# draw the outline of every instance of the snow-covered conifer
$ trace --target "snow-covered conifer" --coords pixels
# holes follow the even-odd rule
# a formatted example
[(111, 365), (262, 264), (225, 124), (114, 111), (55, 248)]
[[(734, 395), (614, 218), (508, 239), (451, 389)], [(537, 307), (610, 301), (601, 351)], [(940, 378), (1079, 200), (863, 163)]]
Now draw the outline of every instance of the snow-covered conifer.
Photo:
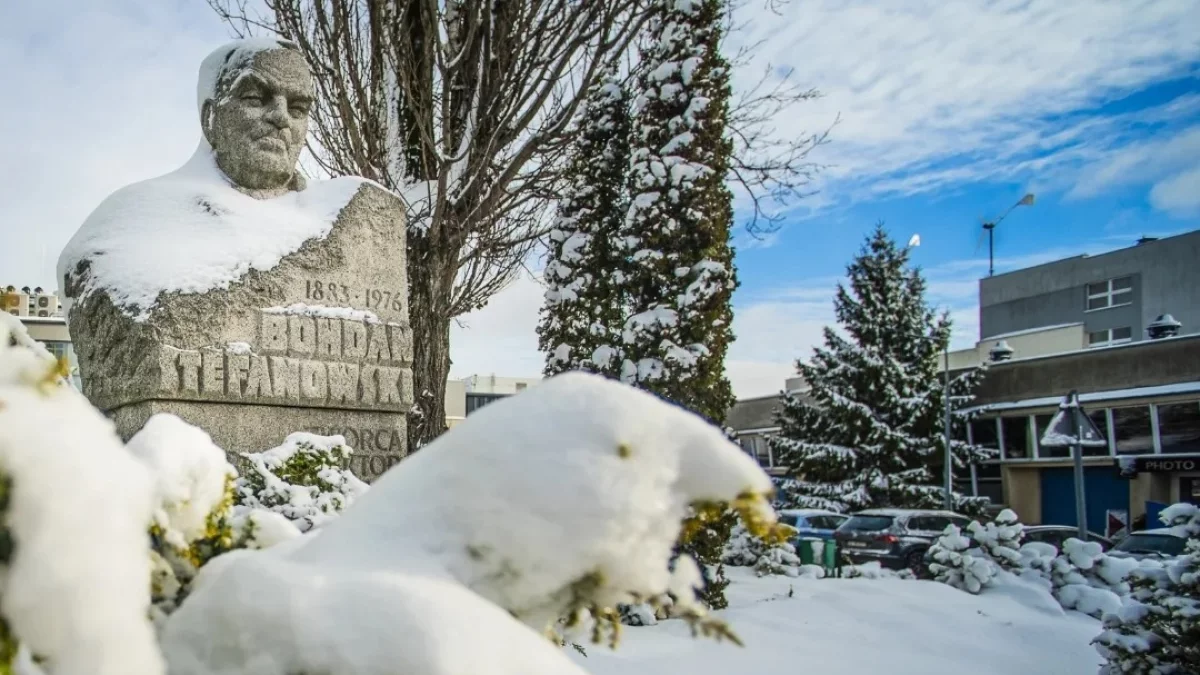
[(929, 555), (932, 560), (929, 567), (936, 580), (972, 594), (978, 594), (983, 588), (991, 583), (996, 573), (996, 568), (990, 559), (982, 555), (977, 555), (970, 548), (970, 540), (962, 534), (957, 526), (950, 524), (929, 550)]
[(983, 525), (976, 521), (972, 521), (967, 528), (972, 538), (979, 543), (983, 551), (1004, 570), (1013, 571), (1021, 568), (1022, 555), (1020, 551), (1024, 528), (1015, 512), (1010, 509), (1003, 509), (994, 520)]
[(1128, 558), (1118, 558), (1106, 555), (1098, 543), (1071, 538), (1063, 542), (1062, 553), (1051, 563), (1051, 580), (1054, 596), (1065, 609), (1072, 609), (1099, 618), (1104, 614), (1117, 611), (1121, 603), (1121, 597), (1130, 594), (1128, 579), (1131, 572), (1138, 567), (1138, 561)]
[(1176, 504), (1164, 510), (1160, 517), (1164, 524), (1179, 529), (1181, 534), (1191, 531), (1185, 554), (1162, 565), (1142, 563), (1126, 577), (1132, 591), (1122, 600), (1121, 607), (1103, 615), (1103, 631), (1093, 642), (1107, 662), (1101, 670), (1102, 675), (1158, 675), (1200, 672), (1200, 537), (1200, 510), (1190, 504)]
[(584, 370), (616, 378), (620, 369), (621, 333), (625, 316), (623, 285), (627, 265), (616, 238), (627, 209), (626, 175), (629, 159), (630, 96), (614, 71), (594, 84), (585, 101), (569, 165), (564, 175), (565, 185), (559, 202), (557, 219), (549, 234), (550, 252), (543, 276), (547, 289), (538, 332), (540, 350), (548, 356), (544, 373), (548, 376), (569, 370)]
[(736, 282), (730, 238), (732, 195), (725, 183), (733, 148), (727, 134), (729, 118), (730, 68), (719, 48), (727, 6), (725, 0), (658, 0), (641, 61), (631, 141), (630, 204), (619, 240), (630, 263), (626, 285), (631, 313), (625, 325), (621, 380), (662, 396), (720, 425), (733, 402), (732, 390), (724, 372), (724, 358), (732, 337), (730, 301)]
[[(797, 362), (798, 372), (812, 388), (802, 395), (788, 394), (777, 416), (781, 431), (770, 440), (776, 457), (790, 469), (791, 478), (781, 499), (786, 505), (844, 511), (877, 507), (929, 508), (943, 505), (944, 496), (939, 481), (944, 463), (943, 384), (937, 363), (950, 337), (950, 318), (935, 313), (925, 302), (926, 284), (919, 271), (909, 266), (909, 250), (898, 248), (880, 224), (848, 268), (849, 286), (839, 284), (834, 299), (836, 316), (845, 334), (826, 327), (823, 347), (817, 347), (811, 360)], [(976, 367), (952, 380), (951, 398), (954, 408), (964, 407), (983, 371)], [(955, 469), (960, 472), (987, 452), (956, 439), (953, 443)], [(957, 507), (970, 513), (978, 501), (956, 495)], [(956, 414), (952, 423), (960, 431), (968, 418)]]
[(294, 523), (301, 532), (306, 532), (338, 514), (367, 490), (368, 486), (342, 466), (353, 452), (340, 436), (325, 437), (303, 432), (296, 432), (289, 435), (281, 446), (259, 453), (243, 453), (249, 467), (236, 484), (239, 509), (260, 509), (278, 513)]

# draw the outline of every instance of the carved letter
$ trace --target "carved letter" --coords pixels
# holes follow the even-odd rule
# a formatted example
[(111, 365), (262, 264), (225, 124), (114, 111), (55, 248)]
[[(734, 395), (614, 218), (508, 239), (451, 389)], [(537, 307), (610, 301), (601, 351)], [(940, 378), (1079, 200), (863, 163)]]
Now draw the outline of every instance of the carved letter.
[(180, 350), (171, 346), (161, 345), (158, 351), (159, 391), (166, 392), (176, 392), (179, 388), (179, 370), (178, 363)]
[(289, 351), (294, 355), (305, 355), (312, 354), (315, 350), (316, 345), (315, 324), (313, 318), (302, 316), (288, 316)]
[(352, 359), (361, 359), (367, 354), (367, 328), (365, 323), (357, 321), (345, 321), (343, 324), (343, 332), (342, 345), (344, 358)]
[(372, 404), (376, 403), (378, 396), (377, 376), (378, 366), (363, 364), (360, 370), (360, 380), (362, 388), (361, 402), (365, 404)]
[(387, 342), (386, 327), (382, 325), (370, 325), (368, 332), (368, 346), (366, 358), (370, 360), (384, 362), (389, 362), (393, 359)]
[(225, 379), (224, 352), (212, 349), (207, 349), (202, 352), (202, 373), (201, 386), (204, 394), (215, 394), (224, 393), (225, 387)]
[(179, 363), (182, 375), (182, 391), (195, 394), (199, 392), (199, 371), (201, 367), (202, 360), (199, 352), (190, 350), (184, 350), (179, 355)]
[(381, 455), (372, 455), (370, 458), (370, 469), (372, 475), (377, 476), (383, 473), (388, 467), (385, 457)]
[(245, 394), (246, 398), (262, 398), (271, 397), (273, 393), (269, 370), (267, 357), (263, 356), (251, 355), (249, 359), (248, 373)]
[(316, 352), (318, 356), (327, 357), (340, 357), (342, 352), (341, 320), (329, 318), (316, 318), (317, 344)]
[(344, 363), (326, 363), (328, 373), (329, 397), (331, 403), (341, 402), (354, 403), (358, 402), (359, 365)]
[(406, 365), (411, 364), (413, 357), (413, 348), (411, 327), (399, 325), (389, 325), (388, 329), (390, 337), (391, 352), (394, 360)]
[(379, 403), (390, 403), (400, 406), (403, 402), (399, 388), (399, 382), (401, 374), (401, 369), (393, 367), (381, 366), (377, 372)]
[(308, 360), (302, 360), (300, 364), (300, 392), (302, 398), (317, 400), (325, 400), (328, 396), (326, 367), (323, 362)]
[(300, 361), (296, 359), (274, 356), (270, 356), (274, 396), (277, 398), (298, 400), (300, 393), (299, 383), (300, 379)]
[[(381, 429), (375, 431), (375, 442), (376, 448), (382, 451), (390, 451), (393, 447), (392, 443), (393, 439), (392, 436), (387, 429)], [(387, 440), (380, 440), (381, 437)]]
[(288, 346), (288, 340), (287, 317), (283, 315), (271, 314), (261, 314), (259, 347), (261, 351), (272, 353), (286, 353)]
[(242, 397), (242, 386), (246, 382), (249, 366), (249, 355), (245, 354), (227, 354), (226, 359), (227, 380), (226, 387), (226, 392), (229, 396), (238, 398)]

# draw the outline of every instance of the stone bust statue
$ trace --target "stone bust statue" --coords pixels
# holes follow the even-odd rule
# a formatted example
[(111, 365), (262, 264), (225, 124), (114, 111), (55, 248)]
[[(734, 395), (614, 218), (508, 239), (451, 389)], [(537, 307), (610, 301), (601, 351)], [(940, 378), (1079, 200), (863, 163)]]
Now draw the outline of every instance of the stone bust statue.
[(306, 137), (310, 110), (314, 97), (313, 79), (308, 65), (292, 43), (280, 40), (274, 49), (248, 49), (240, 47), (214, 52), (207, 66), (216, 68), (214, 85), (202, 80), (200, 114), (203, 137), (212, 149), (216, 164), (236, 189), (256, 198), (272, 198), (289, 191), (305, 189), (304, 179), (295, 168)]

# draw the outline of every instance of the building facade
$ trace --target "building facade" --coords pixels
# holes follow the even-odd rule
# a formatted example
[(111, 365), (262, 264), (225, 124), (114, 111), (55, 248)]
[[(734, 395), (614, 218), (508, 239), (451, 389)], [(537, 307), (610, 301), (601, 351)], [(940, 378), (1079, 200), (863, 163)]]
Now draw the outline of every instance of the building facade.
[(61, 304), (56, 294), (49, 292), (44, 292), (41, 288), (31, 289), (27, 287), (20, 289), (10, 286), (0, 289), (0, 310), (15, 316), (21, 321), (31, 338), (41, 343), (56, 357), (68, 359), (72, 382), (77, 389), (81, 389), (76, 356), (67, 327), (66, 320), (61, 311)]
[[(761, 466), (773, 475), (783, 474), (785, 468), (769, 447), (767, 440), (772, 435), (778, 433), (779, 427), (775, 419), (775, 414), (782, 406), (784, 393), (773, 395), (743, 399), (736, 402), (727, 414), (726, 426), (731, 429), (739, 445), (743, 450), (756, 459)], [(801, 377), (787, 379), (783, 391), (803, 396), (809, 387)]]
[(1200, 243), (1200, 229), (1189, 233), (1160, 239), (1143, 238), (1135, 245), (1095, 256), (1082, 255), (980, 279), (979, 287), (980, 337), (983, 342), (1031, 330), (1042, 330), (1050, 326), (1080, 325), (1084, 335), (1085, 347), (1101, 347), (1145, 340), (1148, 326), (1160, 315), (1171, 314), (1181, 323), (1183, 333), (1200, 332)]
[(480, 408), (499, 399), (516, 394), (539, 382), (541, 378), (504, 377), (493, 375), (473, 375), (460, 379), (447, 380), (445, 404), (447, 426), (452, 427)]

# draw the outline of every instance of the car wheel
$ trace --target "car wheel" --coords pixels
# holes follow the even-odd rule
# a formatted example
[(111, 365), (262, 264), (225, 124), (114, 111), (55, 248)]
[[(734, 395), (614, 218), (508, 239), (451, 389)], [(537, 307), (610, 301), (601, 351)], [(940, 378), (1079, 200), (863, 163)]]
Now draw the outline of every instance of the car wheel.
[(924, 559), (926, 550), (917, 550), (909, 553), (905, 558), (905, 567), (913, 573), (916, 577), (921, 578), (927, 577), (928, 571)]

